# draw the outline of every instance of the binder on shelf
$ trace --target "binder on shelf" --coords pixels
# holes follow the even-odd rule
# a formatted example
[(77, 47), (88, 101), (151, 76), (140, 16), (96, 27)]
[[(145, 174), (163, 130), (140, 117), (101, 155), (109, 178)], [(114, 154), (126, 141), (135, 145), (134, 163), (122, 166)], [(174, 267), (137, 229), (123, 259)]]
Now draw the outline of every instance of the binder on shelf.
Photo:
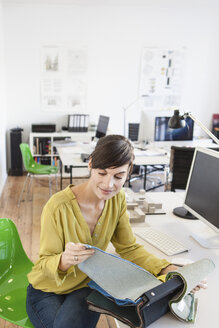
[(36, 137), (35, 140), (34, 149), (33, 147), (34, 153), (34, 154), (39, 155), (47, 155), (51, 153), (51, 145), (50, 138), (46, 138)]
[(36, 138), (36, 154), (39, 154), (39, 138)]
[(84, 132), (88, 131), (88, 119), (89, 119), (88, 115), (84, 115)]
[(58, 165), (57, 161), (57, 157), (55, 157), (54, 156), (52, 165), (57, 167)]
[(68, 115), (68, 131), (73, 132), (87, 132), (88, 130), (88, 121), (89, 115), (87, 114), (74, 114), (72, 115)]
[(212, 119), (212, 132), (218, 139), (219, 135), (219, 114), (213, 114)]

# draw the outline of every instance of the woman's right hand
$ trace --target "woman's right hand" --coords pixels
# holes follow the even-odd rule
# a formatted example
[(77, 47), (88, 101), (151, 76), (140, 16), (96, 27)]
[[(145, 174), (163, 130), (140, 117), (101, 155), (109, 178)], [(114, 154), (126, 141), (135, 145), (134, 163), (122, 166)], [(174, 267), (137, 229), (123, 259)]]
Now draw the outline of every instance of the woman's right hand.
[(65, 250), (62, 254), (61, 259), (60, 257), (59, 269), (62, 271), (67, 271), (72, 265), (76, 265), (84, 261), (95, 253), (95, 250), (93, 249), (87, 249), (86, 246), (80, 243), (78, 243), (68, 242), (66, 245)]

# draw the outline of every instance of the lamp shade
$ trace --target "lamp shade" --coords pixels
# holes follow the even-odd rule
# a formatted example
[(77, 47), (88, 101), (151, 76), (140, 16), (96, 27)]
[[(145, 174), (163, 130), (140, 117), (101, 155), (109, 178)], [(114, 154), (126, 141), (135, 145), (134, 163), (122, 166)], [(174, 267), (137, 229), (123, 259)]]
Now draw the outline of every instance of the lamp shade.
[(185, 127), (186, 124), (184, 116), (180, 116), (179, 114), (179, 110), (174, 110), (174, 115), (169, 119), (168, 123), (168, 127), (172, 129), (176, 129)]

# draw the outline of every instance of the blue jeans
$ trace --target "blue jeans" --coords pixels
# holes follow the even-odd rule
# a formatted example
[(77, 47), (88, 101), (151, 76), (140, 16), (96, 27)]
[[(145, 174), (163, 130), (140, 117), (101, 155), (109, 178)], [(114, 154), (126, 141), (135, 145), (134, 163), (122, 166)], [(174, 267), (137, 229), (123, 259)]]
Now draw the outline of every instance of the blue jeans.
[(27, 296), (26, 307), (27, 313), (31, 321), (35, 328), (95, 328), (99, 318), (99, 314), (89, 310), (85, 298), (91, 293), (91, 289), (87, 287), (72, 292), (68, 294), (61, 294), (61, 295), (50, 292), (45, 292), (33, 288), (31, 284), (27, 288)]

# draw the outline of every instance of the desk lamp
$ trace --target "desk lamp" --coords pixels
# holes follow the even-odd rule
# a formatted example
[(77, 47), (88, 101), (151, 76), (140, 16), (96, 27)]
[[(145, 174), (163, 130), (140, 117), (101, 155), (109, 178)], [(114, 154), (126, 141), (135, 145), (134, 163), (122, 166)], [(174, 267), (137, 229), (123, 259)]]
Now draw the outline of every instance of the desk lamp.
[[(189, 117), (204, 131), (219, 145), (219, 139), (209, 131), (205, 125), (196, 118), (189, 112), (185, 113), (184, 114), (180, 116), (179, 110), (174, 110), (174, 115), (170, 118), (168, 123), (168, 127), (172, 129), (176, 129), (180, 128), (185, 127), (186, 123), (185, 120), (188, 116)], [(178, 207), (173, 209), (173, 213), (177, 216), (187, 219), (198, 219), (194, 216), (188, 211), (183, 207)]]
[(144, 97), (148, 97), (148, 95), (143, 95), (145, 94), (138, 96), (136, 99), (131, 102), (128, 106), (124, 107), (123, 106), (124, 116), (124, 121), (123, 125), (124, 123), (123, 129), (124, 127), (124, 136), (126, 136), (126, 113), (127, 109), (128, 109), (136, 103), (140, 98)]
[(174, 115), (170, 118), (168, 123), (168, 127), (172, 129), (176, 129), (180, 128), (185, 127), (186, 123), (185, 120), (188, 116), (189, 117), (204, 131), (215, 141), (215, 143), (219, 144), (219, 139), (205, 127), (205, 125), (196, 118), (189, 112), (185, 113), (184, 114), (180, 116), (179, 114), (179, 110), (174, 110)]

